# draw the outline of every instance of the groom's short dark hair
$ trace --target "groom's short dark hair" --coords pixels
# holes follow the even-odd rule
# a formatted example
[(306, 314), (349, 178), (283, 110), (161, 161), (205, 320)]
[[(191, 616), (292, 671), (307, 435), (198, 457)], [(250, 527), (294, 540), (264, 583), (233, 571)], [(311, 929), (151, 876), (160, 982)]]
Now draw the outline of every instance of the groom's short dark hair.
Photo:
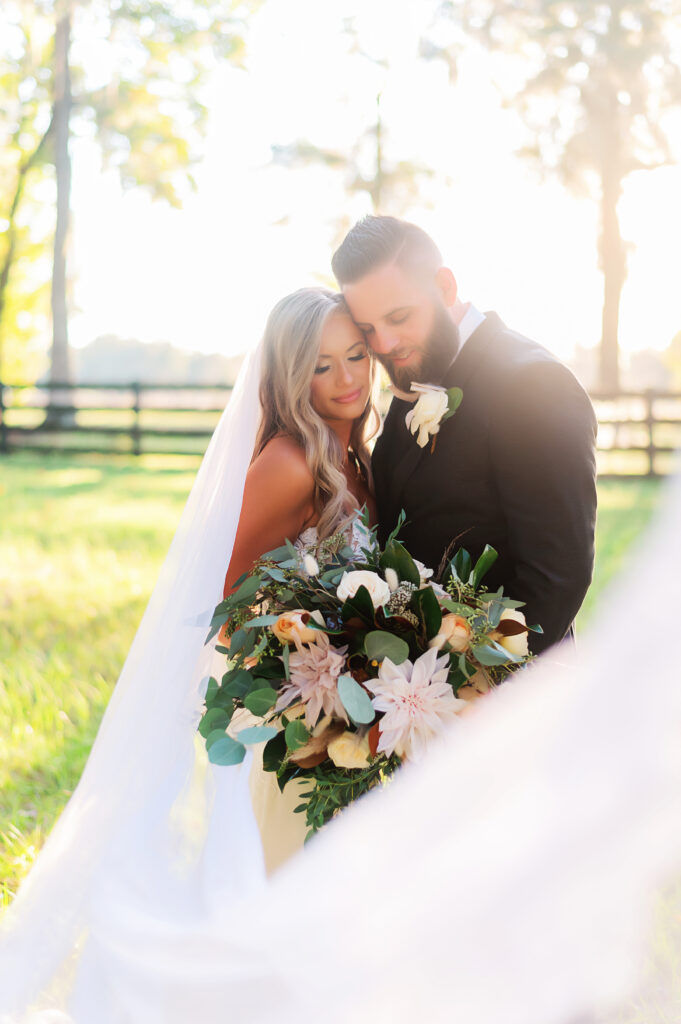
[(366, 216), (354, 225), (332, 257), (332, 268), (339, 285), (354, 283), (376, 268), (394, 261), (403, 268), (428, 275), (433, 274), (442, 266), (442, 257), (438, 248), (428, 234), (416, 225), (390, 216)]

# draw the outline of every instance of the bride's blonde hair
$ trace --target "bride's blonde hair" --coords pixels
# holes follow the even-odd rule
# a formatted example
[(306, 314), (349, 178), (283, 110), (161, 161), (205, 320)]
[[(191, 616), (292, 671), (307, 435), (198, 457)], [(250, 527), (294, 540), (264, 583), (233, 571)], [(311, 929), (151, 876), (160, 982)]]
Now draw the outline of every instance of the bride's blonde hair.
[[(343, 468), (345, 452), (336, 434), (312, 406), (311, 386), (319, 355), (322, 332), (327, 319), (333, 315), (351, 316), (342, 295), (323, 288), (303, 288), (281, 299), (270, 313), (264, 333), (260, 393), (263, 416), (254, 451), (254, 459), (273, 437), (286, 434), (301, 446), (315, 482), (314, 502), (319, 518), (317, 529), (319, 538), (323, 539), (343, 528), (357, 506), (348, 488)], [(374, 360), (369, 351), (371, 361), (369, 401), (361, 416), (353, 423), (349, 448), (368, 486), (372, 488), (371, 464), (367, 442), (376, 432), (380, 422), (374, 401), (376, 373)]]

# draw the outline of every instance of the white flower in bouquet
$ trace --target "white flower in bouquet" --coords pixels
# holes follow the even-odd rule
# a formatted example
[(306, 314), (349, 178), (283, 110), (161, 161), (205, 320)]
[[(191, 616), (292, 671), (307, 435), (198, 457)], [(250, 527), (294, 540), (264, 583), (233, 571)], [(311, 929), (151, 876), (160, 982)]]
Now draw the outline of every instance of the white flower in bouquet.
[(328, 744), (327, 752), (336, 767), (351, 769), (361, 769), (369, 766), (370, 749), (367, 735), (346, 730), (337, 738)]
[(455, 697), (452, 688), (447, 681), (449, 659), (446, 655), (438, 659), (436, 649), (432, 648), (413, 662), (407, 660), (396, 666), (387, 657), (381, 662), (378, 679), (367, 679), (364, 685), (375, 694), (372, 703), (376, 711), (385, 712), (379, 726), (380, 737), (377, 750), (389, 756), (394, 752), (407, 759), (416, 760), (422, 756), (429, 740), (440, 734), (465, 706), (465, 702)]
[[(413, 435), (417, 435), (417, 444), (421, 447), (425, 447), (430, 437), (439, 432), (441, 420), (449, 410), (449, 397), (447, 391), (441, 387), (419, 385), (418, 389), (422, 392), (415, 404), (413, 409), (406, 414), (405, 423), (407, 427)], [(411, 390), (415, 390), (413, 384)]]
[[(494, 635), (495, 640), (510, 653), (516, 656), (526, 657), (529, 655), (528, 636), (527, 630), (513, 635)], [(506, 609), (501, 613), (500, 620), (500, 624), (505, 621), (511, 621), (516, 622), (523, 626), (526, 626), (526, 620), (524, 614), (520, 610), (514, 609)]]
[(375, 610), (382, 607), (390, 600), (390, 588), (387, 582), (377, 574), (368, 570), (356, 570), (349, 572), (344, 572), (336, 591), (338, 599), (344, 601), (355, 596), (360, 587), (364, 586), (368, 592)]
[(414, 558), (413, 561), (419, 573), (420, 579), (420, 585), (422, 589), (428, 582), (434, 573), (434, 570), (426, 566), (419, 560)]
[(307, 729), (313, 729), (316, 725), (321, 711), (328, 715), (348, 721), (348, 717), (339, 695), (337, 685), (338, 679), (344, 669), (347, 646), (333, 647), (326, 632), (317, 631), (317, 643), (309, 647), (302, 647), (291, 653), (289, 659), (290, 681), (281, 691), (275, 710), (281, 711), (293, 700), (297, 698), (305, 704), (305, 718)]

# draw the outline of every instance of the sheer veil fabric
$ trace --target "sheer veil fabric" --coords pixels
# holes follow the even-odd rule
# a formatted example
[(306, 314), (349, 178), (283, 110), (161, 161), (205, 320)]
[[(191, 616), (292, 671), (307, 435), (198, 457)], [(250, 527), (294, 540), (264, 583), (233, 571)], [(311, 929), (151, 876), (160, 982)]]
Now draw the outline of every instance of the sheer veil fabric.
[(681, 691), (673, 645), (681, 597), (681, 581), (670, 565), (681, 514), (681, 487), (678, 482), (634, 568), (609, 591), (599, 619), (573, 662), (549, 653), (519, 679), (495, 692), (420, 765), (407, 766), (386, 790), (370, 794), (340, 817), (268, 881), (264, 876), (242, 769), (211, 769), (194, 756), (193, 735), (212, 652), (203, 646), (206, 628), (196, 617), (219, 599), (257, 422), (257, 404), (252, 398), (258, 362), (252, 359), (211, 443), (82, 780), (15, 903), (1, 951), (0, 1006), (9, 1021), (20, 1021), (27, 1001), (35, 999), (81, 938), (83, 952), (75, 969), (62, 971), (63, 990), (44, 995), (34, 1020), (87, 1024), (304, 1021), (324, 1017), (335, 1022), (464, 1021), (468, 1024), (572, 1024), (628, 997), (650, 931), (653, 891), (681, 867)]

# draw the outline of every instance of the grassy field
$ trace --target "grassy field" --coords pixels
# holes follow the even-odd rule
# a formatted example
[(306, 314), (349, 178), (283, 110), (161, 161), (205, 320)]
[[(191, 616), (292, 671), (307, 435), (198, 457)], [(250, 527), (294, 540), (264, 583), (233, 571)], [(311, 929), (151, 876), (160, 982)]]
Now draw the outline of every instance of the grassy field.
[[(195, 459), (59, 457), (16, 454), (0, 460), (0, 802), (0, 904), (11, 896), (77, 781), (111, 689), (116, 680), (192, 482), (197, 463)], [(584, 626), (597, 606), (599, 593), (625, 560), (627, 551), (652, 513), (658, 494), (658, 484), (634, 479), (625, 483), (605, 482), (601, 485), (597, 564), (595, 582), (579, 619)]]

